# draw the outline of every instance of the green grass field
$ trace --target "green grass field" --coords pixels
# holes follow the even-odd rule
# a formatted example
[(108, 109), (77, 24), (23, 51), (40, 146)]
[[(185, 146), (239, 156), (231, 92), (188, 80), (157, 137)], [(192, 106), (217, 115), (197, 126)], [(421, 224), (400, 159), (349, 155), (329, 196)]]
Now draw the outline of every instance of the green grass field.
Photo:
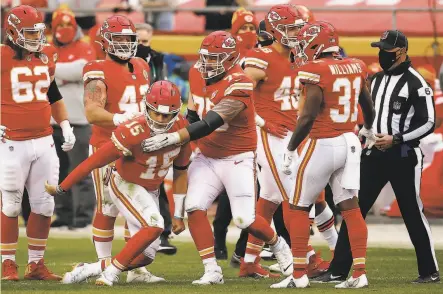
[[(269, 289), (269, 285), (279, 280), (265, 280), (243, 279), (237, 278), (237, 269), (230, 268), (227, 261), (220, 262), (224, 272), (225, 284), (207, 287), (200, 287), (191, 285), (192, 280), (197, 279), (201, 276), (203, 269), (197, 251), (192, 243), (176, 243), (180, 249), (176, 256), (167, 256), (159, 254), (154, 263), (148, 267), (150, 271), (167, 279), (167, 283), (153, 285), (139, 284), (125, 284), (126, 275), (122, 276), (120, 282), (111, 288), (96, 287), (92, 281), (87, 284), (65, 285), (54, 282), (24, 281), (14, 282), (1, 282), (1, 289), (3, 293), (31, 293), (35, 294), (70, 293), (151, 293), (231, 293), (263, 293), (297, 291), (302, 291), (308, 293), (338, 293), (330, 284), (319, 285), (311, 283), (311, 288), (302, 290), (292, 289)], [(443, 283), (427, 285), (414, 285), (409, 282), (417, 276), (415, 253), (411, 250), (399, 249), (369, 249), (367, 262), (370, 287), (367, 289), (355, 290), (359, 293), (427, 293), (443, 293)], [(69, 271), (76, 262), (90, 262), (95, 260), (95, 251), (89, 239), (50, 239), (46, 256), (47, 263), (53, 271), (59, 274)], [(27, 260), (26, 241), (23, 237), (19, 241), (20, 246), (17, 254), (20, 276), (23, 276)], [(116, 240), (113, 248), (118, 251), (123, 245), (123, 241)], [(437, 260), (443, 261), (443, 251), (437, 251)], [(231, 246), (228, 252), (233, 252)], [(269, 261), (264, 263), (270, 265)]]

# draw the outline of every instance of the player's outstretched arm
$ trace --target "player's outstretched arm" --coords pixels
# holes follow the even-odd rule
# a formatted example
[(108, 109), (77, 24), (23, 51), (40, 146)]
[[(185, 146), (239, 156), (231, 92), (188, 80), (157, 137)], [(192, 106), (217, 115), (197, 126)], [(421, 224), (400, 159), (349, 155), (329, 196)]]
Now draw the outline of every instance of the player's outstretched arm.
[(191, 124), (185, 128), (173, 133), (167, 133), (158, 135), (145, 140), (142, 143), (143, 152), (152, 152), (171, 145), (178, 144), (183, 144), (187, 142), (197, 140), (209, 135), (224, 124), (229, 122), (238, 115), (241, 111), (245, 109), (246, 105), (242, 101), (227, 98), (218, 103), (213, 109), (208, 112), (204, 119)]
[(118, 159), (121, 155), (120, 151), (116, 148), (113, 142), (108, 142), (95, 153), (84, 161), (73, 170), (65, 179), (61, 184), (57, 186), (53, 185), (45, 184), (45, 188), (48, 193), (53, 196), (63, 194), (71, 188), (72, 186), (85, 177), (94, 169), (102, 167)]
[(84, 92), (84, 99), (85, 111), (86, 117), (89, 123), (99, 126), (104, 127), (111, 127), (115, 126), (113, 118), (114, 118), (114, 114), (109, 112), (104, 109), (106, 103), (107, 95), (106, 90), (106, 86), (103, 81), (99, 80), (92, 80), (86, 84)]

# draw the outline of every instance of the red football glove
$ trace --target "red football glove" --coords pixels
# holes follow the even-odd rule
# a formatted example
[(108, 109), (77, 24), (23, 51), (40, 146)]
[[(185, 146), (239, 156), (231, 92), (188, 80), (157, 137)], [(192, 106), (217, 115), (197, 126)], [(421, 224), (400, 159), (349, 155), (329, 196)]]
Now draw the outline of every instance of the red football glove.
[(263, 128), (266, 132), (271, 134), (279, 138), (283, 138), (282, 139), (286, 137), (288, 130), (285, 126), (276, 124), (266, 121), (263, 127)]

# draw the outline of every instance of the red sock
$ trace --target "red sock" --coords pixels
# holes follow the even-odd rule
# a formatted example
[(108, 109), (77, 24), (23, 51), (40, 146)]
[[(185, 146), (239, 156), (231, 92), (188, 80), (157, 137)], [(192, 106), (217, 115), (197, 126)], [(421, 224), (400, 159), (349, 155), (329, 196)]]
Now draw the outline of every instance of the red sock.
[(31, 212), (28, 221), (27, 227), (28, 247), (28, 263), (33, 262), (37, 262), (43, 258), (49, 233), (50, 228), (51, 218)]
[(307, 273), (308, 262), (306, 257), (308, 250), (308, 244), (310, 235), (309, 218), (309, 212), (300, 210), (293, 210), (292, 216), (293, 218), (290, 225), (291, 229), (290, 234), (291, 246), (293, 257), (294, 268), (293, 277), (298, 279)]
[(128, 241), (124, 247), (115, 257), (112, 262), (116, 267), (123, 271), (128, 267), (133, 260), (137, 257), (153, 242), (158, 238), (163, 231), (163, 229), (156, 227), (143, 227)]
[(348, 232), (350, 244), (351, 249), (353, 258), (353, 277), (356, 278), (361, 275), (366, 273), (365, 268), (365, 263), (367, 247), (367, 242), (368, 232), (366, 224), (362, 216), (361, 212), (359, 208), (343, 211), (341, 213), (346, 224), (348, 228)]
[(202, 260), (211, 258), (215, 258), (214, 247), (214, 242), (213, 233), (210, 224), (208, 220), (206, 211), (196, 210), (188, 213), (188, 226), (192, 237)]
[(131, 263), (127, 266), (127, 270), (130, 270), (145, 266), (146, 266), (152, 263), (153, 260), (142, 253), (143, 254), (141, 254), (131, 261)]
[(116, 218), (105, 215), (102, 213), (97, 211), (93, 223), (93, 239), (94, 245), (96, 249), (97, 255), (99, 260), (109, 258), (112, 256), (112, 243), (114, 236), (114, 226)]
[(131, 237), (130, 235), (130, 231), (129, 231), (127, 222), (125, 220), (124, 232), (124, 236), (125, 242), (128, 242)]
[(290, 227), (291, 221), (293, 218), (293, 216), (292, 215), (294, 210), (290, 209), (289, 202), (288, 200), (282, 202), (283, 217), (285, 226), (288, 232), (290, 232)]
[(1, 241), (0, 239), (1, 247), (1, 256), (5, 259), (10, 259), (15, 261), (15, 257), (17, 246), (19, 229), (18, 228), (18, 217), (10, 217), (6, 216), (2, 211), (1, 213)]
[(273, 245), (277, 242), (278, 238), (278, 236), (270, 226), (270, 225), (262, 216), (258, 215), (256, 215), (255, 221), (247, 228), (250, 234), (268, 244)]
[[(262, 216), (267, 223), (271, 225), (272, 218), (278, 206), (274, 203), (259, 197), (256, 208), (256, 215)], [(264, 244), (262, 240), (249, 234), (245, 254), (254, 255), (252, 256), (258, 256), (260, 253)], [(245, 256), (245, 262), (252, 262), (254, 261), (246, 260), (246, 255)]]

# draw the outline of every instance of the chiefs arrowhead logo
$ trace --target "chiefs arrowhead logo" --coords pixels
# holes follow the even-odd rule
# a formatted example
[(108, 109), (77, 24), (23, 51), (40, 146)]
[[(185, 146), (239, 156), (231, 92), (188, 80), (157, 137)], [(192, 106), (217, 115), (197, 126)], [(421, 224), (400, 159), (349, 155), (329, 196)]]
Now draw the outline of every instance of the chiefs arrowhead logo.
[(278, 13), (274, 11), (270, 11), (267, 16), (268, 20), (270, 23), (281, 20), (282, 18)]
[(309, 27), (305, 32), (304, 30), (303, 36), (308, 44), (314, 40), (317, 37), (321, 30), (321, 27), (317, 25)]
[(103, 23), (101, 29), (102, 27), (102, 30), (109, 28), (109, 25), (107, 21), (103, 21), (105, 22)]
[(19, 24), (21, 22), (19, 18), (14, 14), (10, 14), (8, 18), (8, 23), (11, 25), (15, 26)]
[(249, 23), (253, 22), (253, 16), (248, 14), (244, 17), (245, 22)]
[(223, 41), (222, 48), (232, 49), (236, 47), (236, 42), (234, 38), (232, 37), (227, 38), (224, 42)]

